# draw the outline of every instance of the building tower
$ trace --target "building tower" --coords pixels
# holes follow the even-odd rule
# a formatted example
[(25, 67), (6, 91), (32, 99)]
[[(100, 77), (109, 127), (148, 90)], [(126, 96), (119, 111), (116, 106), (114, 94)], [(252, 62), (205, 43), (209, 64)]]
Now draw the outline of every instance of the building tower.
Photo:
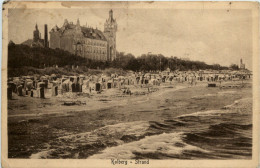
[(84, 46), (83, 48), (83, 43), (81, 39), (82, 39), (82, 32), (79, 19), (77, 19), (77, 22), (75, 30), (74, 41), (74, 53), (77, 55), (82, 56), (84, 55), (83, 50)]
[(111, 9), (109, 12), (109, 17), (106, 21), (104, 25), (104, 34), (108, 42), (107, 53), (107, 60), (109, 61), (113, 61), (116, 57), (116, 36), (117, 26), (116, 19), (113, 18), (113, 12)]
[(245, 65), (242, 60), (241, 58), (240, 60), (240, 69), (245, 69)]
[(47, 47), (45, 48), (49, 47), (48, 44), (48, 28), (46, 23), (44, 26), (44, 47)]
[(38, 42), (40, 38), (40, 33), (38, 29), (37, 23), (36, 22), (35, 29), (33, 32), (33, 42)]

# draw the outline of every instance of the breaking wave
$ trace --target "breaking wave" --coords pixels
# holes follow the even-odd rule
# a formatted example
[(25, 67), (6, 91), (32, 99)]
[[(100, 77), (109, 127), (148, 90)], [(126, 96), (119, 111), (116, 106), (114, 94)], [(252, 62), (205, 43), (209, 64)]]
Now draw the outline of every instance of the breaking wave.
[(115, 124), (106, 126), (93, 131), (61, 137), (48, 144), (48, 148), (44, 151), (32, 155), (31, 158), (69, 158), (108, 159), (112, 158), (125, 159), (203, 159), (250, 159), (252, 155), (252, 99), (241, 99), (233, 104), (225, 107), (220, 110), (215, 110), (205, 111), (182, 115), (174, 118), (162, 121), (141, 121)]

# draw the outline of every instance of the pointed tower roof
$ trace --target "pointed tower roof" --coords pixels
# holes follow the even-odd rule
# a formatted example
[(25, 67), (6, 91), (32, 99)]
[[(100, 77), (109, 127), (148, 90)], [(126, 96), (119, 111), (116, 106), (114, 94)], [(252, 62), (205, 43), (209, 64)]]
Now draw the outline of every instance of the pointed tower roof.
[(113, 19), (113, 11), (112, 8), (109, 12), (109, 16)]
[(114, 22), (115, 21), (113, 17), (113, 11), (112, 8), (109, 12), (109, 17), (108, 21), (110, 22)]

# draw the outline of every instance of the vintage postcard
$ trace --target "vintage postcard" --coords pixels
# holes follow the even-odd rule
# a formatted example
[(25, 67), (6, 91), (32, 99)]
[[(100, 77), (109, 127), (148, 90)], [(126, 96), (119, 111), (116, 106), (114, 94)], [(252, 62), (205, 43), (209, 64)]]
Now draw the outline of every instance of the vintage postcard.
[(3, 5), (2, 102), (2, 164), (3, 168), (52, 167), (121, 167), (247, 167), (254, 168), (258, 166), (259, 148), (259, 4), (255, 2), (109, 2), (77, 2), (45, 1), (37, 2), (7, 1)]

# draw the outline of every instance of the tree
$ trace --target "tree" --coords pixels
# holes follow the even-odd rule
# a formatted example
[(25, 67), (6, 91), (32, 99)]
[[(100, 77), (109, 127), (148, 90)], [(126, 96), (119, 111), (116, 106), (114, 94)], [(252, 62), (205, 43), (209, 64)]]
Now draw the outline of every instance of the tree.
[(8, 47), (12, 47), (16, 45), (15, 44), (11, 39), (8, 44)]
[[(68, 65), (71, 67), (72, 65), (77, 66), (83, 66), (89, 68), (96, 68), (98, 67), (102, 69), (109, 68), (114, 68), (126, 70), (141, 71), (153, 71), (164, 70), (168, 68), (172, 70), (193, 70), (216, 69), (214, 70), (228, 69), (228, 67), (224, 67), (219, 65), (220, 64), (209, 65), (204, 62), (187, 60), (184, 60), (177, 57), (176, 56), (168, 58), (161, 54), (142, 54), (141, 56), (137, 57), (130, 53), (126, 54), (123, 52), (117, 52), (117, 59), (113, 60), (112, 62), (108, 61), (106, 62), (84, 58), (73, 54), (69, 52), (60, 49), (56, 49), (37, 47), (30, 47), (26, 45), (18, 45), (10, 41), (8, 47), (8, 68), (20, 68), (24, 66), (28, 66), (38, 68), (44, 67), (44, 65), (49, 66), (57, 65), (60, 67), (64, 67)], [(237, 64), (233, 64), (229, 67), (235, 70), (239, 69)]]
[(236, 64), (231, 64), (230, 67), (232, 70), (239, 70), (239, 66)]

